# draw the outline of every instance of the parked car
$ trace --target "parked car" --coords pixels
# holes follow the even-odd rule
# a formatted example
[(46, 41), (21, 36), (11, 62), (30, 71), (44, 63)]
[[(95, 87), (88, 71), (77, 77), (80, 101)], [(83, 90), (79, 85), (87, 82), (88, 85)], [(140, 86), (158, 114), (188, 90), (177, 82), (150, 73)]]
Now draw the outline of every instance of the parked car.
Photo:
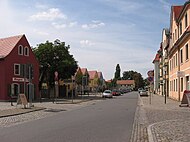
[(121, 92), (118, 90), (113, 90), (112, 93), (113, 96), (117, 96), (121, 95)]
[(143, 91), (143, 88), (139, 88), (138, 90), (139, 94), (142, 89)]
[(144, 89), (140, 90), (140, 94), (139, 92), (140, 96), (148, 96), (148, 92), (145, 90)]
[(113, 97), (112, 92), (111, 90), (105, 90), (102, 95), (103, 98), (112, 98)]

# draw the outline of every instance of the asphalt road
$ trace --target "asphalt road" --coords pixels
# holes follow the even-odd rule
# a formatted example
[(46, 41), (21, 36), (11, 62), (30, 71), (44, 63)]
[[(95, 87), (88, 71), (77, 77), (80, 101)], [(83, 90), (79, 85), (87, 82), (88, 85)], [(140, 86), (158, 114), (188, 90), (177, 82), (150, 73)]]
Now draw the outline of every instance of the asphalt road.
[(0, 129), (0, 142), (129, 142), (132, 131), (133, 124), (136, 107), (138, 98), (136, 93), (131, 92), (123, 96), (119, 96), (115, 98), (111, 99), (107, 99), (82, 108), (71, 111), (64, 111), (60, 112), (53, 116), (38, 120), (32, 121), (9, 127)]

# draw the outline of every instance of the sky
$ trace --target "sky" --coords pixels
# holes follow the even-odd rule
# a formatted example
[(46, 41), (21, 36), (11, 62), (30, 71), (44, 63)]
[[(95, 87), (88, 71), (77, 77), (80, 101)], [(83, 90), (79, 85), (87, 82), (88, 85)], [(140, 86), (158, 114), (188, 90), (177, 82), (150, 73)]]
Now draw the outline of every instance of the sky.
[(94, 70), (101, 71), (106, 80), (113, 78), (116, 69), (116, 65), (119, 64), (121, 69), (121, 76), (124, 71), (132, 70), (141, 73), (145, 79), (147, 76), (147, 72), (153, 69), (154, 67), (152, 62), (160, 45), (162, 38), (162, 32), (163, 28), (169, 28), (171, 5), (183, 5), (186, 0), (107, 0), (0, 0), (0, 38), (18, 35), (25, 34), (31, 46), (34, 47), (41, 43), (45, 43), (47, 40), (52, 42), (57, 39), (58, 39), (70, 46), (70, 54), (72, 54), (80, 67), (90, 70)]

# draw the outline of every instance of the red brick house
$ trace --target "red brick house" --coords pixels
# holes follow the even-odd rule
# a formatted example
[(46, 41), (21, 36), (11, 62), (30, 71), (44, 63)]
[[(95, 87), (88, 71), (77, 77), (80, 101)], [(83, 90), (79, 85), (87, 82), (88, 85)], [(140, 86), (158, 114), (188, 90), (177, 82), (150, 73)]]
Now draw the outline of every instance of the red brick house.
[[(27, 40), (25, 35), (18, 35), (20, 36), (16, 36), (5, 38), (0, 39), (0, 100), (10, 100), (12, 96), (16, 97), (21, 93), (25, 93), (27, 98), (28, 98), (29, 90), (29, 85), (31, 86), (32, 98), (35, 99), (39, 97), (39, 91), (38, 87), (39, 81), (39, 64), (33, 52), (32, 51), (30, 46)], [(31, 73), (31, 76), (29, 76), (29, 73)], [(28, 82), (31, 80), (31, 83)]]

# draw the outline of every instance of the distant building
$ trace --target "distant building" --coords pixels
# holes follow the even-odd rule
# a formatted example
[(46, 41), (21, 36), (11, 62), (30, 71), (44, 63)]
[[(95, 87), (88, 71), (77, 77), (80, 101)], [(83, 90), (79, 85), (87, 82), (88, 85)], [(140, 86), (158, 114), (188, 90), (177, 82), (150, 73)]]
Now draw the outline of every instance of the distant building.
[[(29, 90), (29, 85), (31, 86), (32, 90), (32, 98), (36, 100), (39, 96), (39, 91), (38, 87), (39, 81), (39, 64), (33, 52), (32, 51), (30, 46), (27, 40), (25, 35), (18, 35), (20, 36), (16, 36), (5, 38), (0, 39), (0, 100), (10, 100), (12, 96), (13, 97), (17, 97), (18, 95), (22, 93), (26, 94), (27, 99), (28, 98)], [(30, 85), (29, 80), (31, 76), (31, 83)], [(32, 74), (29, 78), (29, 73), (31, 73)], [(28, 70), (31, 69), (30, 71)]]
[(99, 80), (98, 76), (98, 72), (96, 71), (88, 71), (89, 77), (89, 83), (90, 91), (96, 91), (98, 86), (98, 80)]
[(133, 89), (135, 88), (135, 81), (133, 80), (117, 80), (117, 82), (116, 83), (118, 88), (122, 88)]

